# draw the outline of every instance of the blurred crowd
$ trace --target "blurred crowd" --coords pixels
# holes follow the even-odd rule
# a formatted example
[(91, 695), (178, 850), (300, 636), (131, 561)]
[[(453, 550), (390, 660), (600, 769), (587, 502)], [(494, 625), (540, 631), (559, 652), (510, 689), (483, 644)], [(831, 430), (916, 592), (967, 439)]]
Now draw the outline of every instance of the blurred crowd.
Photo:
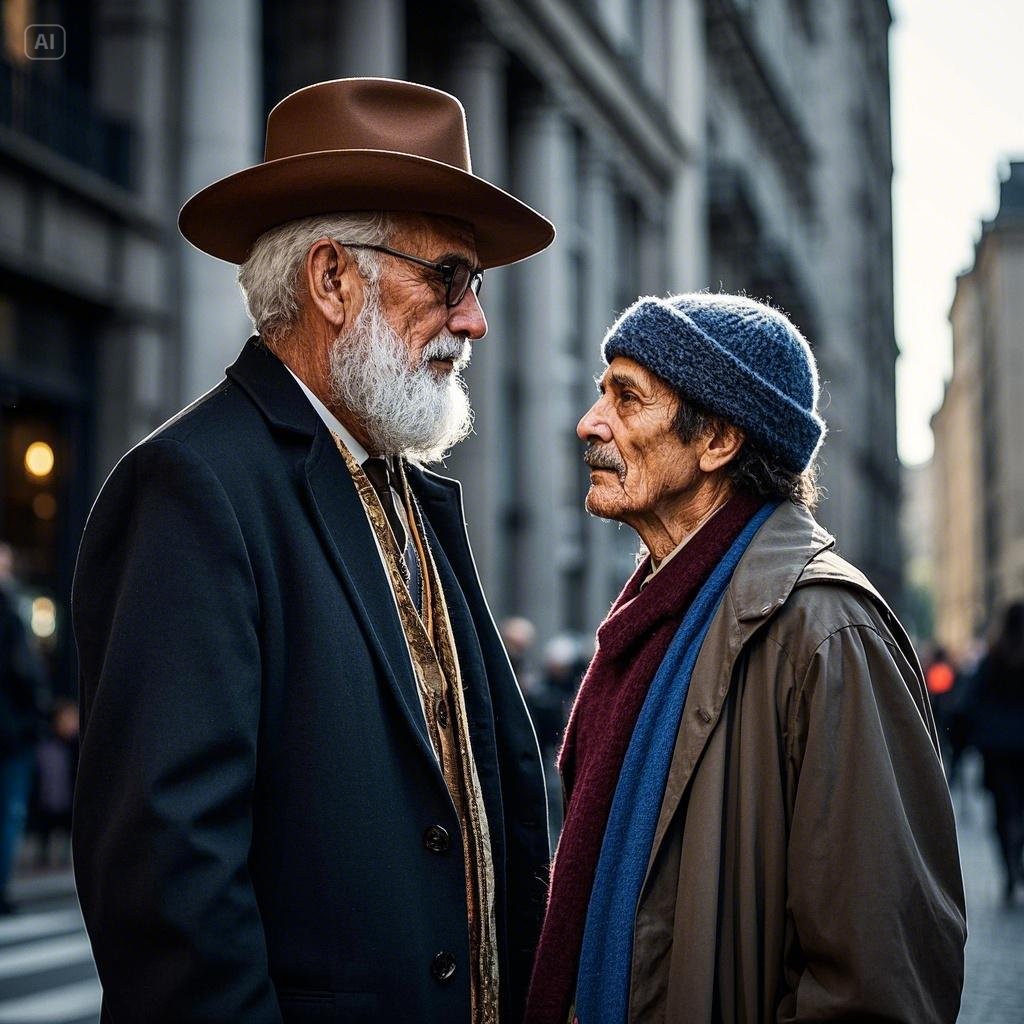
[(536, 628), (529, 618), (514, 616), (501, 621), (501, 633), (513, 667), (530, 711), (547, 773), (552, 774), (571, 706), (593, 652), (593, 642), (581, 636), (565, 633), (552, 637), (538, 651), (536, 647)]
[(925, 678), (940, 740), (950, 788), (955, 793), (962, 780), (961, 767), (965, 751), (973, 747), (981, 756), (984, 768), (982, 782), (992, 798), (994, 832), (1004, 874), (1004, 899), (1009, 906), (1024, 894), (1024, 600), (1011, 603), (993, 627), (991, 635), (957, 664), (943, 647), (935, 644), (923, 658)]
[(40, 867), (68, 863), (72, 802), (77, 761), (79, 720), (77, 703), (68, 699), (53, 699), (45, 661), (26, 622), (14, 569), (15, 559), (12, 547), (0, 541), (0, 916), (14, 910), (8, 896), (9, 879), (18, 861), (27, 832), (33, 838), (33, 863)]

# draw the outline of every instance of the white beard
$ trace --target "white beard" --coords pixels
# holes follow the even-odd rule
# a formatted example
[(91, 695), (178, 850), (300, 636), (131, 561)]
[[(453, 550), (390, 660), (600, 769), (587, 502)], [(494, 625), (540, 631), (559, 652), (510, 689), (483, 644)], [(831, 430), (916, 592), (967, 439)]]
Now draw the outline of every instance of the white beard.
[[(401, 455), (419, 464), (443, 460), (452, 447), (471, 433), (473, 418), (466, 384), (460, 373), (470, 360), (470, 344), (445, 329), (420, 351), (418, 366), (409, 366), (409, 346), (385, 319), (376, 288), (367, 291), (365, 305), (348, 333), (336, 339), (330, 352), (330, 384), (332, 400), (351, 412), (359, 421), (377, 455)], [(455, 364), (450, 372), (439, 377), (429, 366), (431, 359), (450, 359)]]

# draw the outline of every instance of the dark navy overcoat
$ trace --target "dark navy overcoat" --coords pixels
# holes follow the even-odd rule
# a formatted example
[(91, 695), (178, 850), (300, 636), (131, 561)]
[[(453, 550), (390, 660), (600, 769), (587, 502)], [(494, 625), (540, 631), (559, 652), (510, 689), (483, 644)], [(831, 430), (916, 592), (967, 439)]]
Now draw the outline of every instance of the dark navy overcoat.
[[(332, 437), (283, 364), (252, 340), (219, 386), (128, 453), (107, 480), (88, 520), (74, 583), (73, 616), (80, 661), (83, 734), (74, 828), (74, 857), (79, 893), (104, 991), (104, 1019), (119, 1022), (470, 1021), (469, 960), (464, 871), (459, 822), (428, 740), (404, 637), (368, 521)], [(467, 538), (458, 483), (415, 469), (410, 475), (442, 579), (461, 663), (473, 748), (489, 819), (498, 894), (503, 1020), (518, 1020), (542, 915), (549, 848), (543, 777), (534, 731), (478, 582)]]

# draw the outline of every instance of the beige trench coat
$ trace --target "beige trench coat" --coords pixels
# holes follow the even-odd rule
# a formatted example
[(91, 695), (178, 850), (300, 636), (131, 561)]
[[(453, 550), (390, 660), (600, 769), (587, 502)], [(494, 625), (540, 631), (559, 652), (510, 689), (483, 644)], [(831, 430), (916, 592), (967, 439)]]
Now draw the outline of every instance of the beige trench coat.
[(911, 645), (900, 625), (864, 576), (829, 550), (834, 540), (801, 508), (785, 502), (760, 529), (735, 572), (695, 665), (636, 918), (629, 1010), (630, 1022), (684, 1024), (855, 1020), (951, 1024), (956, 1020), (963, 977), (965, 909), (954, 822), (923, 680)]

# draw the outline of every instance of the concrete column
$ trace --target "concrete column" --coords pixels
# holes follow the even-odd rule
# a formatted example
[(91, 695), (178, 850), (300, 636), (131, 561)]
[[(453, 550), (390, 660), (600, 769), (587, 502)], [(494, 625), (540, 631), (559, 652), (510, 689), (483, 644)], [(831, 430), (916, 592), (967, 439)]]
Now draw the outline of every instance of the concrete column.
[(573, 427), (576, 422), (571, 400), (576, 364), (569, 347), (573, 331), (574, 300), (571, 291), (570, 251), (575, 183), (571, 134), (565, 118), (555, 107), (540, 103), (517, 124), (514, 146), (513, 179), (516, 193), (555, 222), (561, 232), (550, 249), (517, 267), (514, 289), (518, 362), (516, 366), (519, 400), (517, 430), (507, 445), (509, 458), (515, 458), (519, 522), (514, 560), (517, 608), (536, 622), (541, 642), (565, 627), (565, 572), (576, 542), (566, 528), (579, 522), (573, 473), (579, 473)]
[(171, 63), (175, 59), (172, 18), (167, 0), (102, 0), (96, 6), (96, 21), (94, 62), (96, 103), (103, 111), (130, 124), (134, 135), (133, 164), (135, 191), (142, 202), (155, 216), (164, 217), (172, 200), (173, 180), (170, 156), (174, 110), (171, 101)]
[(339, 77), (379, 77), (402, 78), (405, 73), (405, 0), (346, 0), (341, 11), (336, 12), (338, 31), (338, 55)]
[(688, 150), (689, 158), (680, 163), (669, 199), (666, 263), (668, 268), (669, 290), (678, 292), (707, 286), (708, 234), (706, 210), (705, 155), (705, 68), (703, 4), (695, 0), (676, 0), (666, 5), (666, 52), (672, 56), (667, 63), (666, 90), (666, 108)]
[[(90, 468), (95, 490), (122, 453), (178, 408), (178, 395), (165, 382), (175, 379), (177, 320), (175, 301), (176, 242), (139, 232), (134, 226), (125, 226), (117, 240), (117, 255), (110, 265), (117, 301), (127, 307), (116, 315), (99, 320), (96, 333), (97, 375), (95, 418), (95, 462)], [(133, 133), (132, 160), (133, 192), (155, 224), (171, 227), (179, 200), (173, 160), (176, 111), (174, 92), (175, 36), (173, 12), (167, 0), (100, 0), (95, 9), (96, 26), (93, 58), (96, 103), (104, 112), (128, 123)], [(138, 314), (149, 311), (148, 323)]]
[[(509, 269), (500, 268), (487, 272), (481, 299), (488, 321), (488, 333), (481, 343), (474, 346), (473, 361), (466, 375), (476, 416), (473, 435), (454, 451), (445, 468), (462, 482), (469, 530), (477, 565), (493, 611), (500, 617), (511, 612), (511, 595), (503, 568), (506, 562), (505, 511), (509, 503), (508, 486), (509, 456), (507, 369), (517, 352), (508, 317)], [(466, 106), (474, 172), (497, 185), (508, 180), (506, 78), (506, 55), (495, 43), (481, 38), (469, 38), (458, 48), (446, 85)]]
[[(586, 260), (588, 271), (585, 286), (585, 316), (580, 395), (583, 400), (580, 415), (595, 400), (597, 393), (595, 387), (582, 388), (583, 381), (602, 372), (603, 364), (600, 355), (600, 341), (615, 315), (617, 237), (614, 190), (607, 161), (593, 153), (584, 162), (581, 184), (586, 228)], [(620, 534), (616, 524), (590, 516), (581, 510), (584, 516), (584, 536), (586, 568), (586, 620), (595, 627), (603, 618), (616, 592), (613, 588), (615, 553)], [(585, 468), (580, 473), (586, 477)]]
[[(220, 0), (216, 3), (188, 0), (183, 6), (181, 173), (183, 199), (216, 179), (260, 161), (263, 148), (260, 6), (258, 0)], [(236, 269), (182, 244), (182, 330), (184, 353), (183, 400), (191, 400), (220, 382), (225, 367), (234, 359), (250, 329), (236, 281)]]

